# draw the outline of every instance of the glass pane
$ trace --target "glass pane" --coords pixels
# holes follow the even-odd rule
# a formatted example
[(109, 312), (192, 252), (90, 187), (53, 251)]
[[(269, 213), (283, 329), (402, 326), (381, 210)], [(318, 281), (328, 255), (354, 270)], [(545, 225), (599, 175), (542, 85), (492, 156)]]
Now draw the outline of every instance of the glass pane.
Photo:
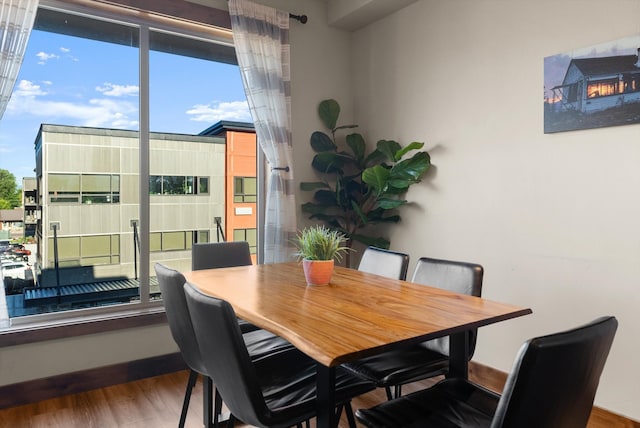
[(94, 175), (86, 174), (82, 176), (82, 192), (90, 192), (111, 193), (111, 175)]
[[(162, 252), (172, 251), (169, 256), (153, 253), (151, 262), (160, 261), (180, 271), (191, 270), (191, 244), (195, 235), (198, 242), (207, 242), (216, 232), (215, 217), (226, 218), (225, 205), (226, 185), (225, 166), (226, 146), (224, 136), (205, 135), (206, 131), (222, 120), (233, 121), (250, 121), (240, 74), (237, 66), (220, 63), (215, 45), (195, 39), (182, 38), (153, 29), (150, 33), (150, 114), (152, 137), (150, 141), (150, 174), (162, 177), (163, 185), (162, 192), (156, 192), (151, 199), (150, 213), (152, 233), (163, 233)], [(174, 70), (188, 70), (188, 78), (177, 78)]]
[(67, 175), (63, 174), (49, 174), (49, 192), (80, 192), (80, 175), (76, 174)]
[(244, 193), (247, 195), (256, 195), (257, 193), (257, 179), (254, 177), (245, 177), (244, 182), (245, 186), (244, 189)]
[(205, 194), (209, 193), (209, 182), (208, 177), (199, 177), (199, 183), (198, 194)]
[(162, 251), (183, 250), (186, 248), (185, 241), (185, 232), (166, 232), (162, 234)]
[[(100, 281), (134, 278), (133, 248), (120, 252), (119, 235), (131, 236), (130, 219), (139, 218), (138, 162), (139, 94), (139, 28), (112, 20), (105, 21), (58, 10), (39, 9), (16, 84), (0, 126), (3, 138), (18, 142), (13, 152), (0, 154), (0, 168), (11, 170), (16, 177), (34, 177), (40, 195), (35, 198), (38, 217), (33, 235), (35, 243), (32, 249), (36, 291), (33, 298), (22, 296), (9, 304), (11, 317), (122, 303), (119, 299), (110, 298), (109, 293), (93, 292), (90, 299), (76, 294), (76, 290)], [(51, 287), (70, 287), (60, 291), (63, 298), (53, 304), (45, 298)], [(131, 180), (125, 195), (120, 195), (120, 177)], [(52, 224), (57, 224), (57, 270)], [(121, 242), (134, 246), (131, 238)]]
[(161, 233), (151, 233), (150, 236), (150, 251), (153, 252), (157, 252), (162, 250), (162, 238)]
[(87, 236), (81, 238), (81, 254), (83, 259), (88, 257), (105, 256), (105, 255), (110, 257), (111, 251), (111, 241), (110, 236), (106, 235), (102, 236)]

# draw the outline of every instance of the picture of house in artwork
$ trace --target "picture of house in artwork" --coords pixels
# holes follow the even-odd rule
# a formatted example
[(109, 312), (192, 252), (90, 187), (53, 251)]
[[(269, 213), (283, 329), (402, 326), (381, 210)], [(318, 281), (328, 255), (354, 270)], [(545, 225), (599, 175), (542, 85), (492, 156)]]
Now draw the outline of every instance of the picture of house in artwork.
[(552, 88), (555, 103), (545, 103), (545, 132), (555, 132), (568, 130), (620, 125), (640, 122), (640, 47), (637, 54), (601, 57), (571, 59), (566, 71), (562, 84)]

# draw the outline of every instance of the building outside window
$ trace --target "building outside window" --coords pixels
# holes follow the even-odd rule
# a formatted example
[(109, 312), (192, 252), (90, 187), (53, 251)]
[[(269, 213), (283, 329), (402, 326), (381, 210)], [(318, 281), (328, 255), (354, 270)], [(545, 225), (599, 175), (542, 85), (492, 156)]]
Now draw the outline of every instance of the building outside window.
[[(159, 293), (153, 267), (157, 261), (180, 270), (190, 270), (191, 244), (215, 239), (215, 218), (225, 218), (226, 199), (226, 139), (201, 133), (219, 119), (202, 111), (219, 109), (216, 101), (245, 102), (241, 79), (238, 72), (230, 32), (176, 21), (175, 29), (166, 18), (141, 22), (139, 16), (92, 13), (54, 0), (41, 0), (34, 28), (11, 102), (2, 120), (5, 130), (14, 129), (21, 156), (34, 164), (16, 176), (35, 175), (30, 186), (28, 219), (37, 247), (34, 257), (35, 279), (30, 297), (25, 293), (7, 296), (10, 324), (62, 319), (45, 315), (90, 308), (119, 311), (122, 303), (142, 308), (157, 305)], [(109, 298), (109, 294), (91, 293), (64, 300), (59, 297), (65, 286), (99, 284), (116, 281), (134, 285), (123, 297)], [(189, 79), (177, 79), (172, 70), (189, 70)], [(58, 297), (46, 299), (44, 291), (53, 291)], [(30, 128), (24, 125), (28, 119), (38, 124)], [(238, 119), (250, 120), (248, 111)], [(62, 77), (75, 76), (71, 83)], [(19, 135), (17, 129), (28, 130)]]

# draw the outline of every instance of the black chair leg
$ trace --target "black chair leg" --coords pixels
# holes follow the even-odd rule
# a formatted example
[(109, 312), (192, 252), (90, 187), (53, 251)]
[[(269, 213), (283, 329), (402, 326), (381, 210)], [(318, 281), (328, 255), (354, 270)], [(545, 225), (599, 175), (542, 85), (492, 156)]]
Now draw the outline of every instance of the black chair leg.
[(187, 413), (190, 401), (192, 390), (197, 380), (198, 373), (193, 370), (190, 370), (189, 376), (184, 398), (180, 419), (179, 424), (179, 428), (184, 428)]
[[(214, 390), (212, 381), (209, 376), (203, 376), (203, 419), (204, 427), (210, 427), (217, 428), (218, 414), (214, 411), (213, 406), (214, 400)], [(217, 399), (217, 392), (216, 390), (215, 399)]]
[(351, 404), (351, 402), (347, 402), (344, 406), (345, 407), (345, 411), (348, 421), (349, 427), (352, 428), (356, 428), (356, 423), (353, 411)]
[(392, 391), (391, 393), (391, 388), (389, 386), (385, 386), (385, 390), (388, 402), (389, 401), (393, 399)]
[(399, 398), (402, 394), (402, 386), (400, 385), (396, 385), (394, 389), (394, 398)]
[(234, 418), (233, 414), (230, 414), (227, 424), (227, 428), (233, 428), (235, 425), (235, 416)]

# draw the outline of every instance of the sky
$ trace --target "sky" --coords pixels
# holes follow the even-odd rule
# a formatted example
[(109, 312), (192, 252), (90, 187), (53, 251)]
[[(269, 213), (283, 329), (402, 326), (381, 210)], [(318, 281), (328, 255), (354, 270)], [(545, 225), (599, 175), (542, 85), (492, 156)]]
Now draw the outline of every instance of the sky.
[(550, 56), (544, 58), (544, 83), (545, 97), (553, 98), (553, 94), (550, 89), (557, 85), (562, 84), (567, 68), (571, 61), (571, 59), (629, 55), (637, 54), (637, 49), (640, 48), (640, 35), (635, 35), (616, 40), (602, 43), (582, 48), (577, 48), (570, 51)]
[[(23, 177), (34, 177), (35, 160), (34, 143), (41, 123), (51, 124), (137, 130), (139, 125), (138, 110), (139, 83), (138, 70), (138, 49), (129, 47), (34, 30), (31, 34), (21, 69), (9, 103), (0, 123), (0, 167), (13, 173), (20, 187)], [(220, 120), (252, 122), (237, 66), (155, 52), (150, 53), (150, 132), (163, 132), (197, 134)]]

